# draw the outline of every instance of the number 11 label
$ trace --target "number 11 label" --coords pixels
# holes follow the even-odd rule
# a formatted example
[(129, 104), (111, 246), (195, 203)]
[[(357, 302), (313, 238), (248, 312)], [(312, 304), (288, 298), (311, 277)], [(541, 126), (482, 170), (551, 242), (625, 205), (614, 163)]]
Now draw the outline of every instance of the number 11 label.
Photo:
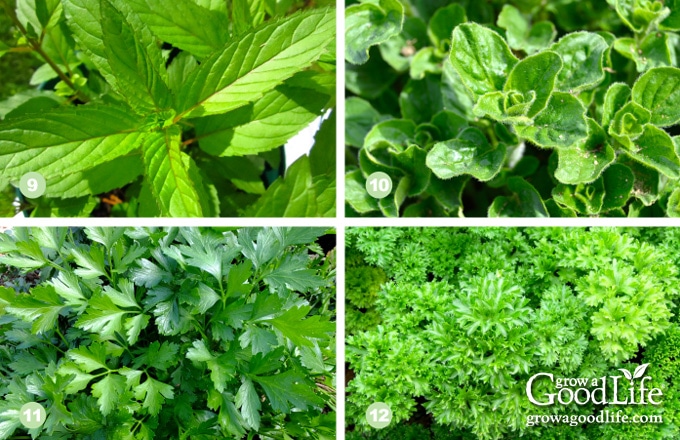
[(25, 427), (29, 428), (37, 428), (43, 425), (45, 421), (46, 417), (46, 412), (44, 407), (38, 403), (34, 402), (30, 402), (23, 405), (20, 410), (20, 421)]

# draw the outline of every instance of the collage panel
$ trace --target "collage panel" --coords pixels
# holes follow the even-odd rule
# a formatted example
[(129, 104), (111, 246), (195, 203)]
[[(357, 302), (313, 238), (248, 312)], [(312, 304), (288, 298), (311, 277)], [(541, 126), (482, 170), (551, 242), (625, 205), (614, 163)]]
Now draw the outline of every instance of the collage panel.
[(680, 217), (680, 70), (677, 63), (680, 50), (680, 6), (676, 1), (624, 0), (543, 1), (397, 0), (349, 0), (345, 11), (346, 105), (346, 156), (345, 209), (347, 217)]
[(336, 438), (336, 234), (333, 228), (193, 228), (89, 227), (27, 228), (13, 227), (0, 232), (0, 439), (119, 440), (309, 439), (328, 440)]
[(11, 217), (335, 217), (336, 183), (335, 159), (336, 19), (335, 0), (222, 0), (0, 0), (0, 42), (0, 216)]
[(346, 440), (403, 440), (580, 439), (679, 439), (680, 349), (678, 228), (552, 227), (511, 228), (491, 227), (366, 227), (346, 229)]

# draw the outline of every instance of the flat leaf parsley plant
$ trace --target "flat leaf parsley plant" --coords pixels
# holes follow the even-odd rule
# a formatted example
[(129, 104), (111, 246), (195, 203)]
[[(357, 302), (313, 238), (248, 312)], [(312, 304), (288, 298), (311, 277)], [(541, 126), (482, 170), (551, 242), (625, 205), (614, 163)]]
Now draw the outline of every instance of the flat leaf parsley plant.
[(36, 216), (81, 216), (96, 215), (205, 217), (212, 216), (334, 216), (335, 187), (333, 118), (329, 118), (317, 135), (312, 152), (286, 168), (282, 154), (283, 144), (335, 105), (335, 14), (332, 1), (322, 0), (312, 7), (300, 1), (236, 0), (232, 2), (204, 0), (23, 0), (0, 0), (0, 6), (11, 19), (19, 38), (16, 47), (0, 46), (0, 51), (28, 52), (43, 61), (30, 81), (39, 88), (18, 93), (0, 106), (0, 191), (12, 191), (27, 173), (38, 173), (47, 181), (43, 193), (23, 200), (21, 207)]
[[(334, 233), (317, 228), (254, 228), (229, 231), (188, 228), (147, 229), (143, 228), (16, 228), (9, 234), (0, 234), (0, 265), (7, 266), (0, 291), (0, 438), (79, 439), (149, 440), (153, 439), (212, 440), (217, 438), (278, 440), (335, 438), (335, 268)], [(29, 401), (41, 404), (48, 414), (41, 427), (27, 429), (20, 422), (20, 408)]]
[[(347, 101), (346, 124), (347, 153), (346, 201), (351, 215), (537, 217), (560, 216), (680, 216), (680, 72), (677, 55), (680, 48), (680, 3), (672, 1), (635, 0), (579, 1), (438, 1), (385, 0), (353, 2), (346, 10)], [(367, 178), (377, 171), (391, 176), (394, 188), (388, 198), (374, 199), (365, 190)]]

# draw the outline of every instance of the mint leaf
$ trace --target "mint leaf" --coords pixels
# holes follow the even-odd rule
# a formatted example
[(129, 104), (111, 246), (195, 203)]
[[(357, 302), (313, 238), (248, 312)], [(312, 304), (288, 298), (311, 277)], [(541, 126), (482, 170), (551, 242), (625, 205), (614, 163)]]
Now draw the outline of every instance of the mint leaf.
[(139, 147), (139, 142), (146, 135), (134, 131), (138, 123), (131, 111), (122, 107), (94, 105), (87, 105), (74, 108), (62, 108), (29, 117), (0, 122), (0, 166), (3, 170), (4, 177), (19, 180), (22, 175), (28, 172), (39, 172), (47, 179), (67, 174), (81, 172), (131, 152)]
[(322, 177), (312, 176), (308, 156), (302, 156), (287, 169), (284, 176), (278, 178), (258, 201), (246, 210), (246, 215), (272, 217), (328, 217), (334, 215), (335, 210), (333, 205), (323, 204), (324, 201), (333, 200), (335, 192), (334, 182), (324, 182)]
[(102, 40), (106, 57), (112, 73), (116, 80), (114, 86), (126, 99), (130, 106), (142, 114), (164, 109), (169, 105), (170, 92), (166, 84), (167, 76), (161, 53), (151, 33), (145, 27), (139, 27), (137, 31), (132, 28), (124, 16), (111, 4), (110, 0), (101, 0), (100, 5), (100, 11), (102, 18)]
[(150, 184), (151, 190), (159, 206), (162, 215), (180, 217), (199, 217), (203, 215), (198, 195), (183, 160), (185, 154), (180, 149), (181, 140), (180, 136), (181, 132), (176, 126), (161, 132), (149, 135), (142, 147), (145, 167), (145, 175)]
[[(265, 92), (272, 89), (289, 77), (308, 66), (322, 55), (333, 38), (335, 12), (327, 9), (297, 13), (277, 22), (270, 23), (248, 32), (240, 40), (247, 43), (231, 42), (224, 49), (205, 60), (199, 67), (192, 71), (184, 86), (178, 93), (179, 109), (183, 117), (193, 117), (224, 113), (242, 106), (263, 96)], [(285, 39), (283, 35), (291, 35)], [(213, 73), (221, 72), (219, 76)]]
[[(200, 139), (200, 146), (207, 153), (217, 156), (240, 156), (272, 150), (286, 143), (289, 139), (311, 123), (329, 101), (329, 97), (308, 88), (290, 87), (284, 83), (272, 90), (256, 101), (223, 115), (200, 118), (197, 123), (197, 134)], [(261, 136), (264, 126), (268, 132), (266, 137)]]
[[(143, 23), (147, 25), (162, 41), (166, 41), (174, 46), (187, 51), (200, 59), (205, 58), (217, 50), (222, 48), (229, 38), (227, 28), (222, 25), (224, 18), (218, 11), (213, 11), (200, 6), (191, 0), (178, 0), (168, 4), (160, 0), (126, 0), (124, 4), (137, 14)], [(116, 5), (121, 4), (120, 0), (116, 0)]]

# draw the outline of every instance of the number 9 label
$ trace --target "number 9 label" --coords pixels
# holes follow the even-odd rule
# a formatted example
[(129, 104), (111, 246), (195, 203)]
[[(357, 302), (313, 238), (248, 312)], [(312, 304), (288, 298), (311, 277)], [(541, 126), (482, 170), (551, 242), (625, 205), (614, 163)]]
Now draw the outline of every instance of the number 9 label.
[(367, 408), (366, 415), (366, 419), (369, 425), (375, 428), (380, 429), (387, 427), (391, 423), (392, 417), (392, 412), (390, 406), (382, 402), (377, 402), (372, 404)]
[(23, 195), (27, 198), (37, 198), (41, 196), (45, 193), (46, 187), (46, 181), (44, 177), (39, 173), (35, 172), (30, 172), (23, 175), (20, 181), (19, 189)]

